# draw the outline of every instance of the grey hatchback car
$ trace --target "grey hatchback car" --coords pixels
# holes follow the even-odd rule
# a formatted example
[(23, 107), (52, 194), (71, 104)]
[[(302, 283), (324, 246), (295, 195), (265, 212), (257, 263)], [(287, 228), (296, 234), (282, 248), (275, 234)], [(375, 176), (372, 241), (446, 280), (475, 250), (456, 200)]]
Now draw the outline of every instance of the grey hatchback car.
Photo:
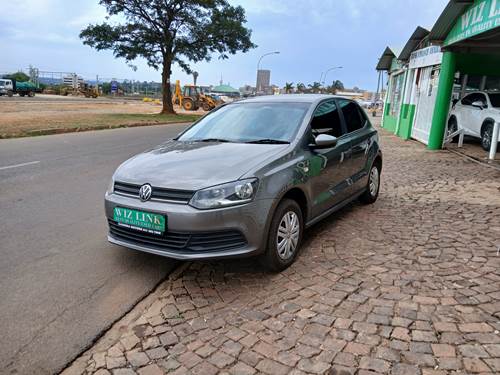
[(382, 158), (378, 135), (364, 111), (353, 100), (329, 95), (284, 95), (258, 97), (224, 105), (207, 114), (175, 138), (149, 151), (140, 154), (124, 162), (115, 172), (105, 196), (105, 210), (109, 225), (108, 240), (117, 245), (177, 259), (204, 259), (260, 255), (265, 266), (278, 272), (292, 264), (297, 256), (305, 229), (356, 199), (372, 204), (378, 198)]

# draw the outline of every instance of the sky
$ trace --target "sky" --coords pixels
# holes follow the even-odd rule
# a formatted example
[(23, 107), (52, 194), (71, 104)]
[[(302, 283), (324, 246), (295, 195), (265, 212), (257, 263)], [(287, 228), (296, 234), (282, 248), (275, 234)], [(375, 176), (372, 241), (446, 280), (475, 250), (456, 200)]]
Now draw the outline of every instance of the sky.
[[(252, 40), (258, 47), (244, 54), (239, 53), (221, 61), (215, 54), (211, 62), (193, 63), (192, 68), (199, 72), (198, 83), (205, 85), (217, 85), (220, 80), (237, 88), (246, 84), (255, 85), (257, 64), (260, 56), (270, 51), (280, 51), (279, 55), (266, 56), (262, 61), (261, 69), (271, 69), (271, 83), (282, 86), (287, 82), (311, 83), (320, 79), (321, 73), (332, 67), (343, 66), (342, 70), (333, 70), (326, 76), (326, 83), (339, 79), (349, 88), (356, 87), (375, 91), (377, 84), (376, 64), (386, 46), (402, 47), (418, 25), (430, 29), (446, 5), (446, 0), (230, 0), (230, 4), (241, 5), (246, 10), (247, 22), (246, 26), (252, 30)], [(103, 21), (106, 15), (104, 8), (98, 4), (98, 0), (0, 0), (2, 19), (0, 26), (0, 74), (26, 69), (31, 65), (43, 71), (75, 72), (87, 79), (94, 79), (98, 74), (101, 79), (131, 79), (143, 81), (161, 81), (161, 73), (148, 67), (144, 61), (136, 61), (137, 71), (132, 70), (123, 59), (115, 59), (110, 51), (96, 51), (82, 43), (78, 36), (80, 31), (89, 24)], [(192, 83), (192, 77), (185, 74), (178, 66), (173, 66), (172, 80), (180, 79), (182, 83)]]

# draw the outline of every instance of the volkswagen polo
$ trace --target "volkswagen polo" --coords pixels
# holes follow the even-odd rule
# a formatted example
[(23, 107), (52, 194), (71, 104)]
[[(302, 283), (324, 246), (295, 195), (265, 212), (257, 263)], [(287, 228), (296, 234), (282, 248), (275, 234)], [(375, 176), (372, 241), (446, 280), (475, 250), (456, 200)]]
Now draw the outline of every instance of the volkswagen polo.
[(259, 255), (266, 267), (277, 271), (285, 269), (296, 260), (305, 229), (356, 199), (372, 204), (378, 198), (382, 160), (378, 134), (363, 110), (353, 100), (327, 95), (284, 95), (248, 99), (221, 106), (203, 117), (176, 137), (151, 150), (131, 158), (118, 167), (105, 194), (105, 209), (109, 225), (108, 241), (125, 247), (177, 259), (205, 259)]

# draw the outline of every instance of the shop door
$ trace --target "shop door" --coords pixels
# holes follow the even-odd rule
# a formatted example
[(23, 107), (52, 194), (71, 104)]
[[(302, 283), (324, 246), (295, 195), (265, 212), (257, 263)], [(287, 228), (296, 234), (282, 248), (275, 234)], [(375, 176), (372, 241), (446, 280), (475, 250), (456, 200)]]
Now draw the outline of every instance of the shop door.
[(424, 144), (428, 144), (429, 134), (430, 132), (438, 85), (440, 68), (438, 65), (433, 67), (427, 67), (422, 69), (419, 82), (417, 88), (417, 105), (416, 114), (411, 136), (415, 139), (424, 143)]

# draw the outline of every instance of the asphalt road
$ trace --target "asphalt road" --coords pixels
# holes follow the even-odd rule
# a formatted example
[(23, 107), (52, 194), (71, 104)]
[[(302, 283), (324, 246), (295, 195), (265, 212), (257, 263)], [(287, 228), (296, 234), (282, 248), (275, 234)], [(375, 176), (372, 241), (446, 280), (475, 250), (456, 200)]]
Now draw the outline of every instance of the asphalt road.
[(175, 262), (164, 258), (132, 251), (109, 244), (106, 239), (107, 226), (103, 211), (103, 195), (113, 172), (120, 163), (135, 154), (156, 145), (180, 132), (187, 125), (166, 125), (6, 140), (0, 141), (0, 373), (33, 374), (51, 374), (61, 369), (80, 352), (91, 344), (95, 338), (154, 288), (174, 268)]

